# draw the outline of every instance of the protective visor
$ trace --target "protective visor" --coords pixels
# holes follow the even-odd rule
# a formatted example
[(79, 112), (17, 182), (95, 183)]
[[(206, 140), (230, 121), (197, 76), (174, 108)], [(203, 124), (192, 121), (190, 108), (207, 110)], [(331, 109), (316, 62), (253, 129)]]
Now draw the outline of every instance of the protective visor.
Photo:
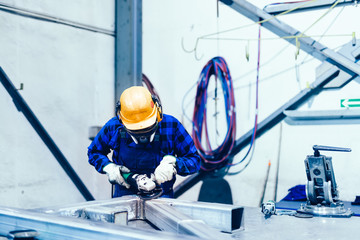
[(138, 130), (132, 130), (128, 129), (124, 126), (125, 129), (130, 135), (136, 144), (141, 143), (148, 143), (153, 141), (155, 134), (156, 131), (158, 127), (158, 122), (156, 121), (153, 125), (147, 128), (142, 129)]

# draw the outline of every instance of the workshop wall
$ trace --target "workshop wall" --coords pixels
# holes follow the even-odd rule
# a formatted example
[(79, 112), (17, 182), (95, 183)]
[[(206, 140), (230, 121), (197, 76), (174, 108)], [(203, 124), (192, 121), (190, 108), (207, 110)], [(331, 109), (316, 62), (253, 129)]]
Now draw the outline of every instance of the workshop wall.
[[(114, 113), (114, 37), (104, 34), (96, 33), (54, 23), (41, 21), (0, 11), (0, 65), (15, 85), (25, 84), (20, 93), (96, 199), (106, 199), (110, 197), (110, 187), (105, 175), (100, 175), (87, 163), (88, 132), (89, 126), (102, 126)], [(180, 119), (188, 131), (192, 132), (192, 125), (188, 118), (192, 118), (196, 86), (196, 82), (203, 67), (212, 57), (221, 56), (227, 61), (234, 83), (237, 120), (237, 139), (251, 129), (254, 123), (258, 25), (219, 2), (219, 17), (217, 17), (216, 0), (152, 0), (143, 2), (143, 71), (151, 80), (160, 96), (165, 113), (171, 114)], [(270, 130), (257, 140), (250, 164), (241, 174), (224, 177), (230, 184), (234, 203), (246, 206), (258, 206), (263, 191), (268, 162), (272, 161), (264, 200), (274, 199), (276, 168), (279, 163), (277, 200), (283, 198), (291, 187), (306, 182), (304, 162), (306, 155), (312, 154), (312, 146), (316, 144), (353, 148), (351, 153), (323, 152), (332, 158), (341, 199), (351, 201), (360, 193), (357, 187), (360, 183), (355, 171), (359, 166), (359, 125), (323, 125), (293, 126), (283, 122)], [(0, 205), (25, 208), (42, 207), (84, 201), (81, 195), (22, 114), (18, 111), (4, 88), (0, 86), (0, 105), (1, 113), (0, 136), (1, 169), (0, 176)], [(261, 32), (261, 60), (259, 94), (259, 122), (315, 80), (315, 69), (321, 63), (301, 51), (299, 57), (295, 58), (296, 48), (263, 28)], [(78, 0), (48, 1), (0, 0), (1, 3), (113, 31), (114, 27), (114, 0)], [(331, 48), (336, 48), (351, 41), (351, 32), (359, 32), (359, 25), (352, 20), (360, 10), (352, 6), (336, 8), (310, 28), (306, 34), (320, 36), (326, 31), (320, 42)], [(327, 110), (340, 109), (340, 98), (359, 98), (359, 84), (353, 81), (341, 90), (322, 93), (303, 106), (302, 110)], [(302, 32), (318, 20), (327, 10), (321, 10), (284, 16), (280, 19)], [(219, 121), (216, 127), (214, 118), (208, 118), (212, 144), (221, 142), (226, 130), (222, 98), (219, 98)], [(180, 199), (197, 200), (201, 182), (183, 195)], [(261, 9), (268, 4), (268, 0), (250, 1)], [(208, 116), (214, 113), (214, 101), (208, 100)], [(248, 147), (235, 156), (234, 162), (241, 161)], [(197, 39), (208, 34), (214, 39), (200, 39), (194, 53), (193, 49)], [(250, 159), (246, 158), (245, 163), (232, 168), (231, 173), (242, 169)], [(236, 28), (237, 30), (219, 34), (215, 33)], [(220, 38), (235, 38), (239, 40), (225, 40)], [(249, 60), (245, 59), (248, 47)], [(295, 65), (300, 65), (297, 75)], [(213, 82), (208, 89), (214, 89)]]
[[(87, 162), (87, 148), (90, 143), (87, 132), (90, 126), (104, 124), (107, 119), (113, 116), (114, 102), (114, 37), (107, 35), (88, 31), (55, 23), (42, 21), (9, 13), (0, 10), (0, 64), (15, 86), (19, 87), (22, 82), (25, 88), (19, 91), (39, 120), (96, 199), (110, 198), (110, 189), (106, 176), (98, 174)], [(42, 207), (84, 201), (84, 199), (21, 112), (18, 112), (9, 95), (1, 84), (0, 91), (0, 106), (1, 112), (0, 137), (1, 168), (0, 177), (0, 205), (25, 208)], [(113, 31), (114, 27), (114, 1), (93, 0), (41, 1), (2, 0), (1, 2), (15, 7)]]

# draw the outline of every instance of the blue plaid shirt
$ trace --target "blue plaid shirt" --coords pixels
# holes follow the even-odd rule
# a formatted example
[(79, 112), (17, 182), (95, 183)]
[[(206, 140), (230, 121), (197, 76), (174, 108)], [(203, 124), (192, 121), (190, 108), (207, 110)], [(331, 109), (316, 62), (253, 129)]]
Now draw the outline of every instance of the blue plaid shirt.
[[(200, 168), (200, 157), (192, 139), (183, 126), (175, 117), (165, 114), (164, 113), (162, 121), (160, 121), (157, 131), (160, 135), (161, 147), (161, 151), (158, 153), (161, 158), (166, 155), (173, 155), (177, 158), (176, 169), (178, 174), (184, 176), (197, 172)], [(115, 164), (121, 151), (120, 140), (121, 135), (120, 130), (124, 129), (123, 125), (116, 116), (106, 123), (88, 148), (89, 163), (94, 166), (98, 172), (103, 173), (102, 168), (111, 162), (110, 161), (107, 156), (112, 149), (113, 151), (112, 159)], [(131, 139), (131, 138), (127, 133), (125, 137)], [(123, 158), (127, 157), (131, 158), (131, 156), (122, 156)]]

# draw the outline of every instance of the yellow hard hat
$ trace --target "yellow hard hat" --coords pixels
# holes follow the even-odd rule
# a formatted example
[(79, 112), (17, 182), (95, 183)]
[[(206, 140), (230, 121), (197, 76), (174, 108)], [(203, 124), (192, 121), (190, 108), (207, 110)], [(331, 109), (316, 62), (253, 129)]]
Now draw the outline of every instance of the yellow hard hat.
[(121, 94), (120, 101), (120, 108), (119, 117), (127, 129), (132, 130), (138, 130), (142, 129), (147, 128), (155, 124), (159, 114), (158, 105), (156, 107), (150, 92), (144, 87), (140, 86), (135, 86), (127, 89)]

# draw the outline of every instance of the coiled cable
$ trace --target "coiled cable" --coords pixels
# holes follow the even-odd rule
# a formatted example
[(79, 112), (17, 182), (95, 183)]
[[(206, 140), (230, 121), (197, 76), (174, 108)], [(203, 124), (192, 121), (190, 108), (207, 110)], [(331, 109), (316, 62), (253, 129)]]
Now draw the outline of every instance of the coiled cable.
[[(236, 134), (236, 122), (235, 103), (233, 85), (229, 69), (225, 60), (221, 57), (215, 57), (209, 61), (204, 67), (200, 75), (197, 87), (193, 118), (193, 129), (192, 136), (195, 144), (202, 159), (201, 169), (205, 171), (211, 171), (220, 168), (227, 164), (227, 159), (234, 145)], [(210, 79), (214, 75), (216, 81), (220, 80), (224, 96), (225, 110), (226, 114), (227, 130), (223, 142), (215, 149), (211, 146), (208, 132), (207, 119), (207, 101), (208, 95), (207, 90), (209, 85)], [(205, 140), (206, 148), (203, 147), (203, 136), (205, 136)], [(217, 89), (215, 89), (215, 99), (217, 96)]]

